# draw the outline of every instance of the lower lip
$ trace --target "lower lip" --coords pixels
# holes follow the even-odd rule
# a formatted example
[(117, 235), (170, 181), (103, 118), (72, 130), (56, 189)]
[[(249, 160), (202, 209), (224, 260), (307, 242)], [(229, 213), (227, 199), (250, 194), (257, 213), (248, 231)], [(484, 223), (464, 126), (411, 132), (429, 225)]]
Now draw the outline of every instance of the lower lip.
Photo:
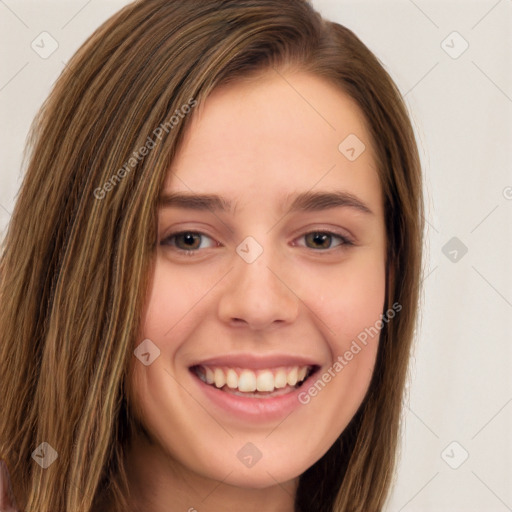
[(313, 374), (308, 377), (301, 386), (286, 394), (274, 397), (264, 397), (260, 398), (235, 395), (221, 390), (204, 382), (192, 371), (190, 371), (191, 375), (198, 386), (208, 399), (224, 413), (227, 413), (236, 418), (244, 420), (252, 423), (257, 422), (269, 422), (282, 419), (290, 414), (296, 409), (302, 405), (298, 398), (299, 393), (307, 389), (307, 385)]

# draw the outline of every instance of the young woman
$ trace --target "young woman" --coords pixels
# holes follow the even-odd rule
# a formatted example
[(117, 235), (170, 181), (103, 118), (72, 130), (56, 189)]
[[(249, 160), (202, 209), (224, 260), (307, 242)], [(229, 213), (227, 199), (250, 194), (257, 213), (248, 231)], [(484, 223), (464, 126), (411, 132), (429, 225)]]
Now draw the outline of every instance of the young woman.
[(0, 456), (4, 460), (0, 509), (30, 512), (160, 511), (374, 512), (382, 510), (393, 479), (401, 406), (418, 304), (423, 223), (420, 165), (413, 130), (399, 92), (378, 60), (350, 30), (321, 18), (306, 0), (141, 0), (127, 6), (100, 27), (74, 56), (38, 115), (32, 134), (30, 160), (3, 246), (0, 270)]

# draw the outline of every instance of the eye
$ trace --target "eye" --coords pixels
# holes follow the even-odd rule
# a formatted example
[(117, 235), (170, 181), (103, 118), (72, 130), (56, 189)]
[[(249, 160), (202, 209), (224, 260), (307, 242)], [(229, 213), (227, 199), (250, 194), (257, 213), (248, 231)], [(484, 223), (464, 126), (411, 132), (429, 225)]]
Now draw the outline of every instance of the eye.
[[(350, 246), (354, 245), (352, 241), (347, 237), (343, 235), (329, 231), (315, 231), (304, 234), (301, 238), (305, 238), (306, 244), (311, 243), (317, 247), (310, 247), (308, 248), (316, 249), (325, 250), (334, 248), (342, 246)], [(333, 247), (332, 242), (333, 238), (340, 240), (340, 242)]]
[[(193, 256), (195, 252), (201, 249), (218, 246), (218, 244), (210, 237), (202, 233), (193, 231), (183, 231), (181, 232), (173, 233), (160, 242), (161, 246), (170, 246), (180, 252), (182, 252), (189, 256)], [(202, 239), (210, 239), (213, 243), (206, 247), (201, 243)]]
[[(194, 231), (183, 231), (172, 233), (160, 242), (160, 245), (170, 247), (174, 250), (187, 256), (194, 256), (200, 249), (204, 249), (218, 247), (219, 243), (203, 233)], [(306, 242), (306, 247), (321, 251), (355, 245), (348, 237), (343, 235), (329, 231), (323, 231), (314, 231), (304, 234), (299, 239), (305, 238)], [(202, 240), (210, 240), (210, 244), (203, 245)], [(338, 239), (340, 243), (333, 245), (333, 239)], [(312, 243), (313, 247), (307, 245)], [(304, 244), (296, 244), (301, 246)]]

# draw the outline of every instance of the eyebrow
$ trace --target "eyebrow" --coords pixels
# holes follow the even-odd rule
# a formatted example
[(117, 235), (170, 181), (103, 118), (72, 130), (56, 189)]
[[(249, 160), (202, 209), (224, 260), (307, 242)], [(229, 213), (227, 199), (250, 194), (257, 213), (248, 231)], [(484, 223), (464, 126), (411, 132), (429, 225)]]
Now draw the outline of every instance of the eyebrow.
[[(315, 212), (337, 207), (342, 207), (351, 208), (367, 214), (373, 214), (372, 210), (361, 200), (353, 194), (342, 191), (335, 191), (315, 192), (310, 191), (298, 194), (290, 194), (286, 197), (287, 201), (294, 198), (286, 213), (303, 212)], [(159, 208), (173, 207), (197, 210), (208, 210), (214, 212), (226, 212), (234, 213), (236, 208), (236, 204), (216, 194), (171, 193), (163, 193), (159, 199)]]

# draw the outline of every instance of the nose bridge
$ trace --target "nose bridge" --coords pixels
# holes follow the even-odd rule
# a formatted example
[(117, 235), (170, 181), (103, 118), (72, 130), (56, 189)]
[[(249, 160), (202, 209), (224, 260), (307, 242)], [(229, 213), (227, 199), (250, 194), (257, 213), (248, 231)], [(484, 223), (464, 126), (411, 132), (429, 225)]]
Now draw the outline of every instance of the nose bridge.
[(270, 237), (259, 236), (260, 240), (265, 239), (264, 245), (259, 243), (255, 237), (247, 237), (237, 246), (234, 261), (234, 269), (230, 274), (228, 286), (224, 289), (219, 302), (219, 316), (225, 322), (243, 321), (250, 326), (260, 328), (275, 322), (290, 322), (294, 320), (298, 312), (298, 304), (299, 300), (285, 284), (285, 279), (281, 271), (284, 267), (283, 257), (269, 243)]

